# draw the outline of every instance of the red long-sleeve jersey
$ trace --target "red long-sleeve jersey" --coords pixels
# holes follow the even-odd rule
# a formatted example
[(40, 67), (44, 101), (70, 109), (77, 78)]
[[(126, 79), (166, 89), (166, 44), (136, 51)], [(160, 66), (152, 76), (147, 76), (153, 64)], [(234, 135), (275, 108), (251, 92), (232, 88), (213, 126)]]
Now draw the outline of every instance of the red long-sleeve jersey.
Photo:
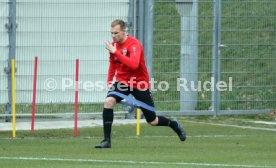
[(135, 38), (129, 35), (128, 34), (126, 41), (122, 44), (117, 43), (113, 43), (113, 46), (116, 46), (117, 50), (114, 54), (110, 54), (108, 76), (107, 82), (108, 84), (112, 83), (113, 78), (115, 75), (116, 81), (117, 81), (125, 84), (132, 88), (148, 89), (150, 88), (149, 77), (147, 69), (145, 63), (144, 53), (143, 48), (140, 42)]

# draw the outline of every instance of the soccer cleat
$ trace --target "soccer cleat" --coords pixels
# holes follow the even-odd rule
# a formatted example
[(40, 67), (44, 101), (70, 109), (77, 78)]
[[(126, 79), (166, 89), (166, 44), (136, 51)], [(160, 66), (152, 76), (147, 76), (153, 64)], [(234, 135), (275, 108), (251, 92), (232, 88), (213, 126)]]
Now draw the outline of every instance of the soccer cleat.
[(184, 130), (184, 127), (177, 121), (172, 121), (176, 123), (175, 127), (173, 129), (177, 134), (179, 138), (181, 141), (185, 141), (186, 139), (186, 134)]
[(95, 144), (95, 148), (111, 148), (111, 144), (110, 140), (103, 139), (105, 140), (101, 141), (101, 143), (96, 145)]

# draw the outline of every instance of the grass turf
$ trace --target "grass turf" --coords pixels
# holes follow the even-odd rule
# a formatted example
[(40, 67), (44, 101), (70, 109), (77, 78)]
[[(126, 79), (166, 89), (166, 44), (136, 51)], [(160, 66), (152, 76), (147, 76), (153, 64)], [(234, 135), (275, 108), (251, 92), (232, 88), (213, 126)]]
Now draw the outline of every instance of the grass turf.
[[(185, 125), (188, 134), (188, 138), (186, 142), (180, 142), (173, 131), (166, 127), (152, 127), (145, 125), (141, 125), (141, 135), (138, 139), (135, 135), (135, 125), (117, 126), (113, 127), (112, 149), (95, 149), (93, 146), (101, 141), (102, 133), (102, 128), (83, 128), (79, 130), (79, 137), (73, 138), (73, 129), (47, 130), (40, 130), (33, 134), (28, 131), (17, 131), (17, 139), (11, 139), (11, 132), (1, 132), (0, 137), (0, 163), (1, 167), (14, 167), (26, 168), (34, 167), (38, 168), (47, 167), (56, 167), (60, 168), (75, 167), (94, 167), (98, 168), (109, 167), (117, 168), (126, 167), (141, 167), (145, 168), (164, 167), (191, 167), (195, 168), (200, 167), (276, 167), (276, 163), (275, 159), (276, 153), (276, 147), (274, 144), (276, 140), (276, 136), (274, 131), (267, 131), (217, 126), (205, 123), (222, 123), (222, 120), (211, 120), (201, 119), (197, 119), (196, 122), (182, 121)], [(231, 124), (235, 123), (235, 120), (231, 120)], [(240, 120), (236, 124), (240, 125)], [(17, 157), (24, 157), (20, 159)]]

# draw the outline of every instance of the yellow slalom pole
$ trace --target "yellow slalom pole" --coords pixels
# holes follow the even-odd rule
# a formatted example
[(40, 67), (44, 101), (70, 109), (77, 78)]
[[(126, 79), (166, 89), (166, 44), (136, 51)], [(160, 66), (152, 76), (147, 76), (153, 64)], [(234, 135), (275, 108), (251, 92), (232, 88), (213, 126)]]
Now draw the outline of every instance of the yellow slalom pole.
[(12, 59), (12, 137), (15, 138), (16, 136), (16, 107), (15, 109), (16, 101), (16, 93), (15, 95), (16, 87), (15, 72), (15, 61), (16, 60)]
[(140, 135), (140, 112), (141, 114), (140, 110), (141, 112), (140, 108), (137, 108), (136, 112), (137, 110), (136, 119), (137, 119), (136, 122), (136, 136), (139, 137)]

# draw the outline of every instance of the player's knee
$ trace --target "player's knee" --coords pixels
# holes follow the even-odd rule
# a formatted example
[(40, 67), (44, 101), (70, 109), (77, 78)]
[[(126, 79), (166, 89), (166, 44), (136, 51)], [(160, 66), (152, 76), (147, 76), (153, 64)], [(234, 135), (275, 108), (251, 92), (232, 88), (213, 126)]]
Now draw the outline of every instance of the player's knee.
[(155, 120), (154, 120), (150, 122), (147, 123), (151, 125), (151, 126), (155, 126), (158, 125), (158, 117), (156, 117)]
[(104, 108), (113, 108), (116, 104), (116, 99), (112, 97), (107, 97), (104, 102)]

